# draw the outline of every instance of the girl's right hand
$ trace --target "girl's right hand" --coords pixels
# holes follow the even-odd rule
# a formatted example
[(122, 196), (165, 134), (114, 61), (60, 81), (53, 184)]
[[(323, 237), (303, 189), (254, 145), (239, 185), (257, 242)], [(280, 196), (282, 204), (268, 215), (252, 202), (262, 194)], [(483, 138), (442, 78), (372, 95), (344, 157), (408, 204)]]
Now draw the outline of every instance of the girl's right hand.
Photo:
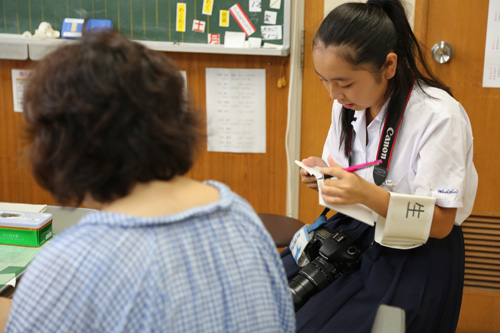
[[(305, 169), (301, 168), (300, 171), (301, 181), (310, 188), (313, 189), (318, 190), (317, 182), (315, 176), (309, 174)], [(315, 166), (326, 167), (328, 166), (325, 161), (318, 157), (309, 157), (307, 158), (302, 160), (302, 161), (306, 166), (313, 167)]]

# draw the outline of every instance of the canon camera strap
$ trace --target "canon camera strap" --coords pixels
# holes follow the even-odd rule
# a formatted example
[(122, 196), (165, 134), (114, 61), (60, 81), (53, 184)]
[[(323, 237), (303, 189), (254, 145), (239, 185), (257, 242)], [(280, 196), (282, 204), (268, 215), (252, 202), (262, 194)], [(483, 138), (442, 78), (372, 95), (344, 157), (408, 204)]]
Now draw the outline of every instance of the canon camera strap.
[[(374, 167), (373, 173), (373, 177), (376, 185), (381, 185), (386, 179), (388, 174), (390, 162), (394, 146), (399, 129), (402, 122), (403, 116), (407, 106), (414, 84), (414, 80), (411, 86), (406, 100), (405, 105), (398, 119), (393, 119), (392, 121), (388, 121), (388, 117), (386, 117), (378, 148), (377, 157), (378, 160), (382, 160), (382, 163)], [(351, 152), (349, 147), (349, 156)], [(351, 136), (352, 134), (352, 126), (351, 128)], [(349, 143), (352, 145), (352, 142)]]

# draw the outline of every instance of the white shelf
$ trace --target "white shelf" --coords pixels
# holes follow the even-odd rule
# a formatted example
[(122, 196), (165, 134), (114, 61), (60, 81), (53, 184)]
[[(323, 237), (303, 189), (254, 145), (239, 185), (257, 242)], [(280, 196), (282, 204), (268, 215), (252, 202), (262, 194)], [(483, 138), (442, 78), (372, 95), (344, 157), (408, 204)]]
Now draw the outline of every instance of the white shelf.
[(289, 46), (278, 46), (271, 48), (267, 48), (263, 47), (259, 48), (232, 48), (221, 45), (212, 45), (197, 43), (177, 43), (169, 42), (147, 41), (143, 41), (137, 40), (153, 50), (172, 52), (204, 53), (225, 54), (257, 55), (280, 56), (287, 56), (289, 53)]
[[(73, 42), (73, 40), (63, 39), (44, 39), (28, 38), (24, 38), (27, 44), (29, 57), (32, 60), (37, 61), (42, 59), (46, 55), (54, 50), (58, 47), (64, 44)], [(0, 34), (0, 46), (2, 42)]]
[(23, 38), (19, 35), (9, 34), (0, 34), (0, 59), (19, 60), (28, 60), (28, 48), (27, 44)]
[[(25, 38), (20, 35), (14, 34), (0, 34), (0, 59), (23, 60), (31, 59), (36, 61), (41, 60), (44, 56), (65, 43), (70, 43), (74, 40), (66, 39), (47, 39)], [(278, 46), (275, 48), (232, 48), (221, 45), (212, 45), (193, 43), (182, 43), (136, 40), (151, 49), (160, 51), (171, 52), (203, 53), (226, 54), (254, 55), (275, 56), (287, 56), (290, 50), (288, 45)]]

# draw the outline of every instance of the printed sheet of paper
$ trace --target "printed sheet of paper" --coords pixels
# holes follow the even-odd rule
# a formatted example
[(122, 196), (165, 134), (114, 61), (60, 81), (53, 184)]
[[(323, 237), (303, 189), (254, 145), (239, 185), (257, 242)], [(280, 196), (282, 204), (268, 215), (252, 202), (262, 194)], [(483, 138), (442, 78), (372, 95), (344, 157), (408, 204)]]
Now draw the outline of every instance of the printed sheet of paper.
[(256, 29), (247, 15), (243, 10), (239, 4), (239, 3), (234, 4), (229, 10), (232, 15), (238, 24), (240, 26), (241, 30), (245, 32), (246, 36), (249, 36), (253, 34), (256, 30)]
[(262, 0), (249, 0), (249, 11), (252, 12), (261, 12), (262, 10)]
[(500, 0), (489, 0), (489, 8), (487, 24), (487, 29), (485, 51), (485, 55), (483, 77), (483, 87), (500, 88)]
[(318, 185), (319, 199), (319, 204), (349, 216), (372, 226), (374, 226), (375, 219), (374, 212), (370, 209), (364, 205), (360, 204), (340, 205), (334, 205), (328, 204), (324, 201), (321, 190), (321, 186), (324, 185), (324, 181), (323, 174), (319, 170), (322, 168), (317, 166), (313, 168), (305, 165), (300, 161), (295, 160), (295, 163), (306, 170), (312, 175), (316, 177)]
[(269, 0), (269, 4), (270, 8), (275, 9), (280, 9), (281, 7), (281, 0)]
[(187, 31), (186, 30), (186, 13), (187, 7), (186, 3), (177, 3), (176, 20), (176, 31), (183, 32)]
[(24, 70), (12, 69), (11, 74), (12, 72), (12, 86), (13, 94), (14, 112), (23, 112), (22, 105), (23, 94), (25, 86), (28, 81), (31, 70)]
[(220, 10), (219, 19), (219, 26), (222, 27), (229, 27), (229, 20), (230, 16), (229, 14), (229, 10)]
[(280, 25), (263, 25), (265, 26), (261, 26), (261, 32), (263, 40), (278, 40), (282, 39), (282, 26)]
[(234, 69), (206, 68), (207, 116), (207, 151), (247, 153), (266, 153), (266, 84), (265, 69)]
[(243, 48), (245, 44), (245, 33), (241, 32), (239, 32), (225, 31), (224, 40), (224, 47), (231, 48)]
[(213, 4), (214, 0), (204, 0), (203, 3), (203, 7), (202, 14), (207, 15), (212, 15), (213, 8)]
[(275, 25), (277, 21), (277, 14), (279, 14), (275, 11), (265, 11), (264, 18), (264, 23), (267, 24)]

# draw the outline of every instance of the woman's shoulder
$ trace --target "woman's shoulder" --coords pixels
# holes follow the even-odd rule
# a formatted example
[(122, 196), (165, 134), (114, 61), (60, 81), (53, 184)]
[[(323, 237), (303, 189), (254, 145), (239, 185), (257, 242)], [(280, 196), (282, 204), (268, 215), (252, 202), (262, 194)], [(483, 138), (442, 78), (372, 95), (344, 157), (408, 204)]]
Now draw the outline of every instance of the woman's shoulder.
[(242, 197), (238, 194), (233, 191), (227, 184), (214, 180), (204, 180), (203, 184), (213, 187), (219, 192), (220, 197), (218, 203), (224, 207), (228, 207), (236, 202), (238, 205), (242, 205), (248, 208), (251, 208), (250, 204)]
[[(256, 228), (260, 230), (263, 226), (261, 221), (258, 215), (252, 206), (247, 200), (231, 190), (228, 185), (212, 180), (208, 180), (203, 183), (216, 187), (220, 193), (220, 199), (219, 204), (222, 209), (221, 212), (223, 216), (222, 218), (228, 218), (248, 228)], [(228, 216), (227, 212), (231, 213)]]

